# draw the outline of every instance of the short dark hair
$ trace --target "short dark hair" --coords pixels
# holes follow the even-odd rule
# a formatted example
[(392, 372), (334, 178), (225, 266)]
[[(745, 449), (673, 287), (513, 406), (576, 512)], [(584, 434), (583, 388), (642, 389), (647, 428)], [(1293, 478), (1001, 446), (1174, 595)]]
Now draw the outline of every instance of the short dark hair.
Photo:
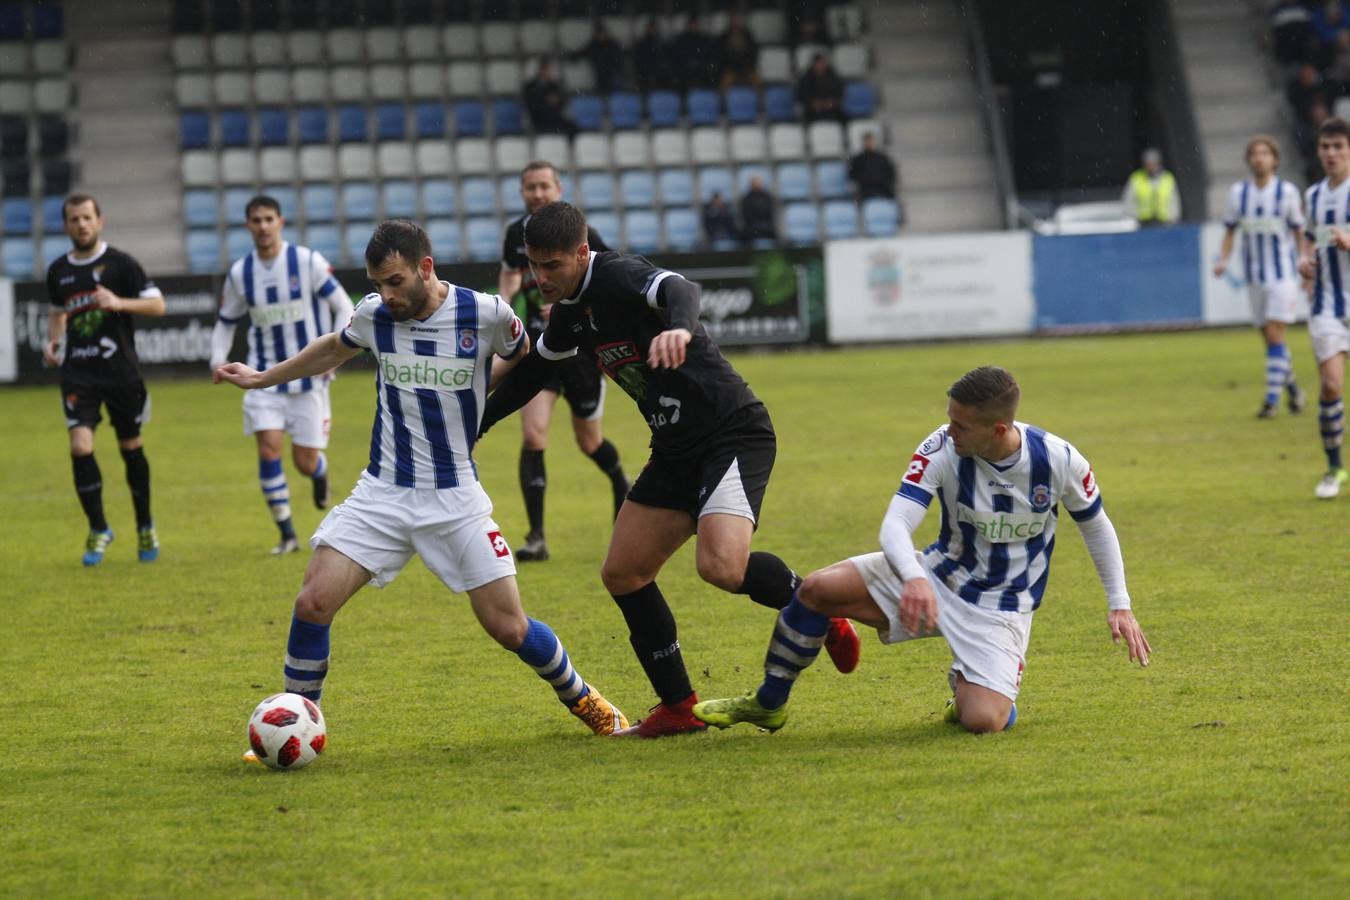
[(417, 223), (404, 219), (394, 219), (380, 222), (369, 241), (364, 254), (366, 263), (372, 268), (380, 266), (392, 255), (397, 255), (414, 268), (425, 258), (431, 256), (431, 246), (427, 233)]
[(67, 195), (63, 202), (62, 209), (62, 215), (64, 220), (70, 207), (78, 206), (87, 203), (92, 203), (94, 207), (96, 215), (101, 216), (101, 210), (98, 201), (91, 195), (84, 193), (74, 192)]
[(546, 160), (539, 159), (528, 162), (521, 172), (521, 177), (522, 181), (529, 172), (546, 169), (552, 171), (555, 180), (560, 180), (560, 174), (557, 168), (554, 164)]
[(991, 422), (1011, 422), (1015, 416), (1020, 399), (1020, 387), (1010, 372), (997, 366), (982, 366), (967, 372), (951, 386), (947, 394), (952, 400), (975, 409), (984, 420)]
[(588, 240), (588, 230), (585, 218), (579, 209), (564, 201), (556, 201), (544, 205), (527, 219), (524, 228), (524, 237), (527, 247), (547, 252), (574, 250)]
[(278, 217), (283, 216), (282, 211), (278, 200), (269, 195), (263, 194), (259, 194), (251, 198), (246, 205), (245, 210), (245, 215), (246, 219), (250, 218), (253, 210), (260, 207), (272, 209)]
[(1319, 141), (1326, 137), (1343, 137), (1350, 143), (1350, 126), (1344, 119), (1337, 117), (1333, 117), (1326, 120), (1319, 126), (1317, 134)]

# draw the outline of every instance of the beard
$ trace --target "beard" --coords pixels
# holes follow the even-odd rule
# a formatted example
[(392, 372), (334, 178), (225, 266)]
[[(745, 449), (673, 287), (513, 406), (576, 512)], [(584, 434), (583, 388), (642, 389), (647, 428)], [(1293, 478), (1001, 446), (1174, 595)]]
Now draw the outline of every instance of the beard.
[(407, 304), (406, 308), (401, 311), (390, 308), (390, 315), (396, 321), (405, 321), (422, 316), (429, 303), (430, 291), (424, 282), (418, 280), (415, 286), (410, 288), (403, 298)]
[(102, 236), (95, 233), (87, 242), (82, 242), (72, 237), (72, 244), (76, 250), (81, 253), (86, 253), (91, 251), (96, 248)]

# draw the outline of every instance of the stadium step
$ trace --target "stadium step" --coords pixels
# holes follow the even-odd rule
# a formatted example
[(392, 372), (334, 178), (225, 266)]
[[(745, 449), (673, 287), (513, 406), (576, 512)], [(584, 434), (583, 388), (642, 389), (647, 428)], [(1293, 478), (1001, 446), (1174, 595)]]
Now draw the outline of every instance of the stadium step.
[(886, 100), (887, 111), (897, 114), (902, 118), (912, 113), (930, 110), (947, 110), (953, 108), (972, 108), (977, 101), (974, 82), (968, 77), (954, 78), (924, 74), (906, 78), (893, 77), (883, 82), (881, 88)]
[(1000, 214), (998, 197), (990, 185), (981, 185), (972, 191), (952, 188), (920, 189), (910, 188), (905, 191), (903, 214), (906, 228), (921, 233), (933, 233), (963, 231), (980, 231), (998, 227)]

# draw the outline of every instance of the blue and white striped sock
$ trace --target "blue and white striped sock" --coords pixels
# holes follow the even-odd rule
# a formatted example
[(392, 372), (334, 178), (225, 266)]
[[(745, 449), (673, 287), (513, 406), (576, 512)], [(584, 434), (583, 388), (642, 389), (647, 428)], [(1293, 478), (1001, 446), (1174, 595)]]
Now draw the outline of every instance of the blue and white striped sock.
[(320, 450), (317, 459), (316, 468), (310, 477), (314, 479), (320, 478), (326, 476), (328, 469), (326, 454)]
[(527, 633), (524, 640), (515, 653), (541, 677), (552, 685), (560, 701), (569, 709), (590, 692), (585, 683), (572, 666), (566, 650), (547, 624), (530, 618)]
[(814, 661), (825, 641), (830, 618), (806, 607), (794, 592), (792, 602), (779, 613), (765, 661), (765, 679), (757, 694), (758, 703), (766, 709), (775, 709), (784, 705), (799, 674)]
[(1330, 401), (1323, 399), (1319, 401), (1319, 424), (1325, 452), (1328, 459), (1329, 468), (1334, 469), (1342, 468), (1341, 450), (1344, 432), (1344, 406), (1343, 397)]
[(1265, 403), (1271, 407), (1278, 403), (1281, 391), (1292, 376), (1292, 368), (1287, 346), (1283, 344), (1275, 344), (1267, 347), (1266, 360), (1266, 390)]
[(320, 699), (327, 672), (330, 649), (330, 625), (306, 622), (293, 616), (284, 667), (284, 685), (287, 692), (298, 693), (317, 703)]
[(259, 458), (259, 479), (261, 488), (275, 522), (279, 524), (290, 520), (292, 514), (289, 504), (289, 491), (281, 460), (267, 460)]

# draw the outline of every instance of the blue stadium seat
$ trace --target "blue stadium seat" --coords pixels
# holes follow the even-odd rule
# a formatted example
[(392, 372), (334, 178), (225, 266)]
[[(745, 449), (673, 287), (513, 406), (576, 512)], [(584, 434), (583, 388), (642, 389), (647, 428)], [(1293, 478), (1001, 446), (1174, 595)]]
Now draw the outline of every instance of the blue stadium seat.
[[(28, 156), (29, 128), (25, 115), (5, 114), (0, 116), (0, 158), (8, 159)], [(186, 136), (186, 128), (181, 129)]]
[(338, 141), (343, 142), (366, 142), (368, 138), (368, 119), (366, 107), (355, 105), (344, 105), (339, 107), (337, 111), (338, 123)]
[(71, 249), (71, 241), (65, 234), (57, 236), (53, 235), (43, 236), (39, 242), (38, 251), (38, 260), (44, 267), (52, 261), (68, 253)]
[(313, 183), (302, 186), (300, 195), (305, 219), (309, 222), (330, 222), (335, 220), (337, 216), (337, 194), (332, 185), (327, 183)]
[(686, 106), (689, 123), (694, 126), (703, 125), (715, 125), (719, 123), (720, 115), (720, 99), (716, 91), (709, 89), (693, 89), (688, 92), (686, 99)]
[(222, 269), (220, 257), (221, 243), (215, 227), (207, 229), (196, 229), (188, 231), (186, 239), (186, 248), (189, 270), (195, 273), (217, 272)]
[(383, 186), (383, 216), (387, 218), (402, 218), (415, 219), (417, 215), (417, 200), (416, 191), (412, 182), (408, 180), (391, 180), (385, 182)]
[(777, 168), (777, 197), (782, 200), (805, 200), (811, 197), (811, 174), (809, 166), (805, 163), (799, 162), (788, 162), (780, 164)]
[(635, 93), (624, 91), (616, 91), (608, 97), (608, 113), (611, 127), (615, 129), (630, 129), (640, 127), (642, 119), (642, 106), (640, 97)]
[(62, 115), (43, 115), (39, 118), (37, 127), (39, 142), (38, 151), (41, 158), (49, 158), (63, 156), (67, 153), (70, 141), (70, 126)]
[(743, 123), (755, 123), (758, 118), (758, 95), (754, 88), (743, 86), (735, 86), (728, 89), (725, 96), (726, 110), (729, 121), (734, 124)]
[(593, 131), (602, 129), (603, 125), (604, 104), (599, 96), (587, 94), (578, 94), (573, 96), (570, 102), (570, 114), (578, 129), (585, 131)]
[(611, 209), (615, 207), (614, 179), (609, 171), (589, 172), (581, 174), (578, 183), (578, 203), (585, 211), (594, 210)]
[(624, 245), (633, 253), (650, 253), (660, 249), (661, 242), (660, 223), (655, 213), (647, 210), (631, 210), (624, 218)]
[(0, 204), (0, 216), (3, 220), (3, 230), (5, 235), (31, 235), (34, 223), (33, 206), (30, 200), (23, 198), (5, 198)]
[(660, 170), (657, 177), (661, 202), (667, 205), (688, 205), (694, 203), (694, 183), (691, 171), (685, 168), (666, 168)]
[(251, 233), (245, 227), (232, 227), (227, 230), (226, 237), (226, 252), (228, 260), (235, 260), (247, 255), (254, 249)]
[(795, 244), (816, 244), (820, 242), (818, 209), (815, 204), (806, 202), (784, 204), (783, 211), (784, 233), (787, 240)]
[(390, 140), (404, 140), (406, 131), (404, 107), (400, 104), (390, 103), (378, 104), (375, 110), (376, 124), (376, 139), (381, 141)]
[(263, 187), (261, 193), (271, 197), (277, 201), (281, 208), (282, 216), (289, 218), (297, 215), (298, 209), (298, 195), (294, 188), (287, 185), (268, 185)]
[(359, 219), (373, 219), (378, 213), (377, 195), (374, 185), (366, 182), (349, 182), (342, 185), (341, 193), (344, 216), (346, 220)]
[(466, 246), (468, 258), (477, 261), (499, 260), (501, 254), (502, 242), (502, 230), (496, 218), (491, 217), (468, 218), (466, 225)]
[(519, 208), (521, 201), (519, 190), (520, 182), (518, 176), (510, 175), (502, 175), (497, 178), (497, 192), (499, 207), (509, 213)]
[(899, 209), (895, 200), (887, 198), (871, 198), (863, 202), (862, 208), (863, 230), (866, 235), (877, 237), (891, 236), (897, 232), (899, 224)]
[(221, 208), (225, 222), (230, 226), (245, 222), (245, 212), (248, 202), (254, 195), (254, 191), (247, 187), (230, 187), (223, 190), (221, 202)]
[(795, 106), (795, 98), (792, 86), (784, 84), (769, 84), (764, 87), (763, 92), (764, 109), (767, 119), (771, 122), (788, 122), (797, 120), (797, 114)]
[(652, 128), (672, 127), (677, 126), (680, 120), (681, 104), (679, 95), (672, 91), (664, 90), (653, 91), (647, 95), (648, 117)]
[(421, 185), (422, 207), (425, 215), (429, 217), (442, 216), (455, 216), (457, 209), (457, 195), (453, 180), (442, 178), (424, 180)]
[(0, 40), (21, 40), (26, 37), (25, 6), (19, 3), (5, 3), (0, 5)]
[(842, 103), (842, 109), (844, 116), (851, 119), (872, 117), (876, 104), (875, 90), (870, 83), (862, 81), (849, 81), (845, 85)]
[(321, 107), (312, 106), (298, 108), (296, 115), (299, 139), (300, 144), (318, 144), (327, 143), (329, 138), (329, 123), (327, 110)]
[(688, 252), (699, 249), (701, 239), (701, 225), (699, 216), (693, 209), (684, 207), (665, 208), (663, 215), (666, 247), (671, 250)]
[(841, 160), (821, 160), (814, 165), (817, 189), (822, 199), (838, 199), (850, 197), (851, 191), (847, 176), (847, 164)]
[(182, 149), (198, 149), (210, 147), (210, 119), (208, 113), (193, 111), (187, 111), (180, 114), (180, 127), (181, 137), (180, 144)]
[(445, 136), (446, 130), (446, 121), (445, 108), (441, 103), (431, 102), (418, 103), (414, 110), (416, 137), (420, 139), (427, 138), (440, 138)]
[(512, 135), (520, 135), (525, 133), (523, 108), (519, 102), (511, 98), (497, 98), (492, 101), (492, 109), (495, 135), (499, 136)]
[(42, 199), (41, 207), (43, 216), (43, 234), (59, 234), (64, 232), (64, 196), (57, 195), (55, 196), (47, 196)]
[(63, 7), (58, 3), (35, 3), (32, 8), (33, 17), (32, 19), (33, 35), (35, 39), (58, 38), (63, 35)]
[(42, 161), (40, 165), (42, 174), (43, 192), (46, 195), (64, 194), (70, 192), (73, 179), (73, 165), (69, 159), (48, 159)]
[(223, 147), (238, 147), (251, 145), (251, 117), (247, 111), (235, 109), (223, 110), (219, 113), (220, 142)]
[(289, 115), (286, 110), (277, 108), (269, 108), (258, 111), (259, 135), (259, 141), (262, 146), (282, 146), (289, 143), (290, 135)]
[(438, 218), (426, 220), (426, 229), (432, 248), (433, 259), (446, 262), (454, 262), (461, 254), (461, 240), (458, 220), (453, 218)]
[(620, 176), (619, 183), (619, 201), (623, 207), (638, 207), (649, 208), (655, 205), (656, 191), (655, 181), (651, 173), (646, 170), (637, 169), (623, 171)]
[(455, 102), (453, 109), (453, 117), (456, 137), (472, 137), (483, 136), (486, 132), (485, 111), (482, 102), (468, 100)]
[(341, 243), (337, 226), (330, 224), (312, 224), (306, 230), (303, 243), (310, 248), (319, 252), (328, 259), (333, 260), (339, 259), (341, 254)]
[(218, 207), (216, 194), (214, 190), (204, 189), (187, 190), (184, 195), (184, 215), (186, 224), (191, 227), (213, 227), (217, 224), (218, 216)]
[(699, 195), (700, 201), (706, 203), (714, 192), (720, 192), (723, 198), (734, 206), (737, 198), (733, 190), (734, 182), (731, 170), (724, 166), (704, 166), (699, 171)]
[(32, 277), (35, 260), (32, 238), (6, 238), (0, 245), (0, 271), (20, 279), (26, 279)]
[(492, 180), (486, 177), (465, 177), (460, 184), (460, 195), (465, 212), (470, 215), (495, 213), (496, 209), (497, 194), (496, 187)]
[(771, 193), (775, 191), (772, 171), (767, 164), (746, 164), (737, 168), (737, 195), (743, 195), (748, 189), (751, 178), (759, 177), (767, 190)]
[(825, 234), (826, 238), (832, 240), (853, 238), (858, 236), (858, 209), (853, 202), (846, 200), (832, 200), (824, 203), (822, 208)]
[(611, 247), (618, 247), (622, 245), (620, 238), (620, 220), (616, 212), (602, 211), (594, 214), (587, 214), (587, 223), (602, 236)]
[(349, 221), (344, 227), (342, 233), (344, 254), (346, 259), (349, 263), (356, 264), (362, 261), (366, 247), (376, 226), (375, 221)]

